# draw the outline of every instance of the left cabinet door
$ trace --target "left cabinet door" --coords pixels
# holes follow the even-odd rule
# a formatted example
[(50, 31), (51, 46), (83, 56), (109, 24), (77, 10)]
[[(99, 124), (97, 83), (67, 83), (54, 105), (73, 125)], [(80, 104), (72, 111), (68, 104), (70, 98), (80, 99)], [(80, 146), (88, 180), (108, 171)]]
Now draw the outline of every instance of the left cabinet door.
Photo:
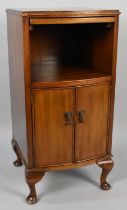
[(34, 146), (35, 166), (37, 167), (64, 164), (73, 162), (73, 149), (74, 127), (74, 121), (73, 117), (74, 109), (74, 91), (72, 87), (67, 89), (52, 89), (34, 90), (33, 93), (33, 142)]

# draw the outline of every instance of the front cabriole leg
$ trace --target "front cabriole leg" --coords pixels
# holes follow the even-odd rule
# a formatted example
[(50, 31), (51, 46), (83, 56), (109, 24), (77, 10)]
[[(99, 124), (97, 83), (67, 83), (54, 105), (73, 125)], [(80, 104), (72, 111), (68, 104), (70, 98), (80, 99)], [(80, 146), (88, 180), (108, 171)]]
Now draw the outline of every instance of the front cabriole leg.
[(30, 190), (30, 192), (27, 198), (26, 199), (27, 203), (30, 204), (35, 204), (37, 201), (37, 197), (36, 193), (35, 184), (41, 180), (45, 173), (44, 171), (40, 172), (41, 171), (37, 172), (39, 171), (31, 171), (26, 169), (25, 172), (25, 174), (26, 182)]
[(102, 173), (100, 178), (101, 188), (104, 190), (108, 190), (112, 187), (111, 186), (106, 180), (107, 177), (109, 173), (112, 169), (114, 164), (112, 159), (106, 159), (108, 160), (99, 161), (98, 160), (97, 165), (102, 168)]

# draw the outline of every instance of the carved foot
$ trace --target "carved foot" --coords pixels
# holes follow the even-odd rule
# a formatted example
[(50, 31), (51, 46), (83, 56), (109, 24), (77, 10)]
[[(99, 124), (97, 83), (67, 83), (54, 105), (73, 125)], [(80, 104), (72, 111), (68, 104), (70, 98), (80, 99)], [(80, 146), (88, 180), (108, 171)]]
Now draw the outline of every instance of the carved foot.
[(108, 159), (103, 161), (97, 162), (97, 165), (102, 168), (102, 173), (100, 178), (101, 188), (101, 189), (105, 190), (109, 190), (111, 187), (111, 186), (106, 180), (107, 177), (109, 173), (112, 169), (114, 164), (112, 160), (113, 159)]
[(14, 166), (18, 167), (23, 165), (22, 159), (20, 155), (19, 151), (17, 147), (16, 141), (13, 139), (12, 140), (12, 146), (15, 153), (17, 157), (17, 160), (13, 162)]
[(27, 198), (26, 199), (27, 203), (30, 204), (35, 204), (37, 201), (37, 197), (36, 193), (35, 184), (41, 180), (45, 173), (46, 172), (36, 172), (30, 171), (26, 169), (25, 171), (26, 183), (27, 183), (30, 190), (30, 192)]

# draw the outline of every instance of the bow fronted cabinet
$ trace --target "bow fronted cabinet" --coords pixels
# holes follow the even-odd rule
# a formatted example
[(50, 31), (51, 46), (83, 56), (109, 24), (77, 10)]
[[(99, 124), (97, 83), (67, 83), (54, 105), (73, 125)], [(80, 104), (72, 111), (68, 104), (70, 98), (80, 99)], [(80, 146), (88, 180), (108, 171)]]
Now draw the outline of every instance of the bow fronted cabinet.
[(112, 140), (113, 115), (115, 88), (116, 68), (117, 46), (119, 10), (93, 10), (71, 11), (29, 11), (8, 10), (7, 11), (8, 39), (10, 79), (11, 99), (12, 121), (13, 132), (12, 145), (18, 159), (14, 163), (15, 166), (21, 166), (24, 162), (26, 181), (30, 189), (30, 193), (27, 199), (27, 203), (35, 203), (37, 200), (35, 185), (43, 176), (46, 171), (55, 170), (60, 170), (74, 168), (96, 163), (102, 170), (100, 181), (102, 190), (110, 190), (110, 185), (106, 180), (108, 174), (113, 166), (111, 150)]

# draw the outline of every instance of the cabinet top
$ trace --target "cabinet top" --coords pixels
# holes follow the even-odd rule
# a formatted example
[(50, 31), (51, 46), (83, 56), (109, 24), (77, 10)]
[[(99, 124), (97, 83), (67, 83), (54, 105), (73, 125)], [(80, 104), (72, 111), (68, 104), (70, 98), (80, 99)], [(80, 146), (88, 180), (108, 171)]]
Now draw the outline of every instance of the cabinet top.
[(41, 9), (7, 9), (6, 12), (8, 13), (12, 13), (18, 15), (29, 17), (35, 17), (39, 16), (44, 17), (80, 17), (97, 16), (113, 16), (121, 14), (119, 10), (109, 10), (97, 9), (79, 8), (66, 8), (58, 9), (60, 8), (52, 9), (47, 8), (43, 9), (45, 8)]

